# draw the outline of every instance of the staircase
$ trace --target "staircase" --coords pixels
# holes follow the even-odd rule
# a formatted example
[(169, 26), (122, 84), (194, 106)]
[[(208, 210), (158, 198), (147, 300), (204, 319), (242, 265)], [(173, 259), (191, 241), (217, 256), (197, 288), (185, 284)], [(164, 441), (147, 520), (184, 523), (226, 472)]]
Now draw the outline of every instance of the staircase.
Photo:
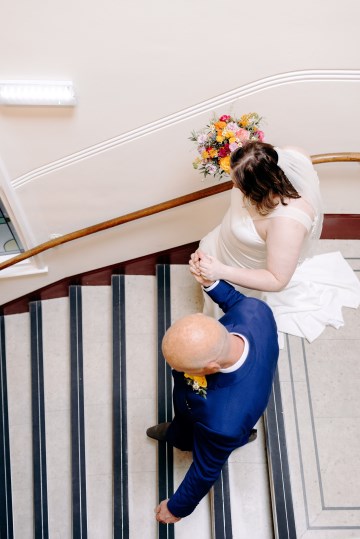
[(112, 275), (111, 286), (69, 286), (69, 297), (31, 302), (27, 313), (2, 316), (0, 328), (0, 451), (0, 539), (71, 539), (153, 539), (158, 538), (195, 539), (271, 539), (273, 531), (263, 420), (259, 421), (257, 441), (234, 452), (212, 492), (203, 499), (193, 514), (174, 525), (157, 525), (153, 511), (159, 500), (168, 497), (181, 481), (191, 462), (191, 454), (172, 449), (147, 438), (145, 432), (147, 427), (171, 418), (171, 373), (162, 356), (159, 345), (164, 332), (174, 319), (202, 309), (202, 292), (184, 265), (158, 265), (156, 276)]

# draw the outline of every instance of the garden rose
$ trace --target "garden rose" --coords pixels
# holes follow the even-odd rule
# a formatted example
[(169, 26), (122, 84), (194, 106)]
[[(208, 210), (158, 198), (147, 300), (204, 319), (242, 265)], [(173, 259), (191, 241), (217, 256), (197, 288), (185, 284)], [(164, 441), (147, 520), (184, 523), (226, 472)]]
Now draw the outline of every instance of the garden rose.
[(236, 132), (236, 135), (241, 142), (245, 142), (245, 141), (249, 140), (250, 136), (250, 132), (245, 129), (241, 128)]

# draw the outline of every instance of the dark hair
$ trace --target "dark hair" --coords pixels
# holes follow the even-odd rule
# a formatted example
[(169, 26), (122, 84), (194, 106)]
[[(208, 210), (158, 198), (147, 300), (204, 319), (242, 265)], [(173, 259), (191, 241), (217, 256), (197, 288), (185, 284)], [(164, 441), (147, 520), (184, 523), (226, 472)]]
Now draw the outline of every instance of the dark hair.
[(279, 203), (274, 197), (279, 197), (281, 204), (286, 205), (285, 198), (300, 198), (300, 196), (290, 182), (281, 168), (277, 165), (278, 157), (276, 150), (271, 144), (257, 141), (248, 141), (243, 146), (236, 149), (231, 155), (230, 160), (231, 176), (235, 186), (239, 188), (244, 195), (256, 208), (260, 215), (266, 215), (274, 209)]

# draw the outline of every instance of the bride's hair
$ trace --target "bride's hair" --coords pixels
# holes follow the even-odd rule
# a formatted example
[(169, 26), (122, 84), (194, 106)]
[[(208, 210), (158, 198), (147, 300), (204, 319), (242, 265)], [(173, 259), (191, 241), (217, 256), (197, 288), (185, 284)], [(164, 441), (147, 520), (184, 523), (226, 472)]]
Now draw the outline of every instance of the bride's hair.
[(249, 202), (255, 206), (260, 215), (266, 215), (274, 209), (279, 203), (279, 198), (282, 205), (287, 205), (285, 198), (300, 198), (300, 196), (290, 182), (281, 168), (277, 165), (278, 161), (278, 155), (274, 147), (270, 144), (257, 141), (248, 141), (241, 147), (232, 152), (230, 159), (231, 176), (235, 186), (239, 188)]

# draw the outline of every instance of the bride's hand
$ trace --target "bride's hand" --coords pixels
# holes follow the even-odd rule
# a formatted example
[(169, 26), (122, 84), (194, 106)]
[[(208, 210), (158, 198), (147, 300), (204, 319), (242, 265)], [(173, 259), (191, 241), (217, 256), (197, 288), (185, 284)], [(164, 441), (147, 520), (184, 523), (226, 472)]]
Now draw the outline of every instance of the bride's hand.
[(200, 276), (201, 272), (200, 273), (199, 262), (199, 258), (197, 250), (195, 253), (192, 253), (189, 262), (189, 266), (190, 272), (194, 274), (196, 276)]
[(219, 260), (212, 256), (204, 254), (201, 255), (199, 262), (199, 267), (201, 276), (207, 280), (211, 281), (215, 281), (222, 278), (223, 268), (224, 270), (224, 265)]

